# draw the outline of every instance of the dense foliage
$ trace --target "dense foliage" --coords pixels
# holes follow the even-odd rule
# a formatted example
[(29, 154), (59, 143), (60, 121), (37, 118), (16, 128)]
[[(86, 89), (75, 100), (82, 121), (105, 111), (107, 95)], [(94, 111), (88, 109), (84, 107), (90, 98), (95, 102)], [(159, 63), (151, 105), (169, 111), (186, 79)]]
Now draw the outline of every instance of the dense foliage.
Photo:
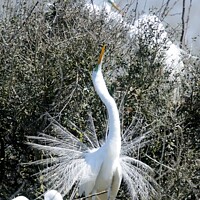
[[(145, 45), (152, 38), (146, 38), (145, 44), (141, 41), (137, 43), (129, 38), (123, 24), (105, 20), (106, 14), (96, 15), (89, 13), (80, 1), (58, 1), (47, 10), (40, 4), (35, 4), (34, 10), (23, 4), (15, 11), (5, 6), (4, 11), (7, 15), (1, 19), (0, 24), (0, 117), (0, 140), (1, 146), (0, 153), (1, 157), (0, 164), (0, 199), (6, 199), (21, 194), (33, 199), (41, 195), (46, 190), (41, 176), (32, 176), (39, 171), (40, 166), (28, 166), (23, 164), (43, 157), (42, 153), (34, 150), (26, 145), (28, 135), (36, 135), (48, 126), (47, 113), (51, 115), (70, 131), (81, 139), (81, 131), (92, 130), (91, 119), (92, 117), (99, 137), (103, 139), (106, 129), (106, 111), (93, 89), (90, 75), (92, 66), (96, 63), (101, 46), (105, 43), (107, 47), (104, 63), (104, 74), (110, 92), (117, 101), (120, 109), (123, 130), (137, 126), (137, 120), (144, 126), (151, 130), (150, 141), (145, 148), (141, 150), (140, 158), (155, 170), (155, 177), (161, 188), (161, 199), (170, 199), (187, 200), (200, 198), (199, 177), (199, 168), (200, 164), (199, 155), (200, 111), (200, 73), (198, 60), (188, 56), (184, 61), (186, 66), (191, 68), (190, 79), (182, 83), (183, 91), (180, 102), (173, 104), (171, 100), (173, 87), (173, 82), (168, 82), (167, 74), (161, 74), (163, 55), (156, 59), (156, 49), (149, 50)], [(123, 188), (119, 193), (119, 198), (125, 195), (127, 189)], [(136, 134), (140, 134), (142, 127), (138, 126)], [(70, 122), (77, 124), (76, 129)], [(163, 87), (166, 83), (169, 87)]]

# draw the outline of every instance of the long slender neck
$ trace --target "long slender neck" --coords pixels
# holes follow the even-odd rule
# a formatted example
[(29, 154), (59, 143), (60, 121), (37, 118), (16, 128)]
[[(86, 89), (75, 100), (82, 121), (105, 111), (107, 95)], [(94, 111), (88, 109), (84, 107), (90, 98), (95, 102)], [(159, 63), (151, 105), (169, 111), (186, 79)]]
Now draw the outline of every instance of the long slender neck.
[(121, 144), (120, 125), (119, 113), (117, 107), (117, 106), (114, 99), (111, 97), (108, 91), (102, 74), (101, 69), (101, 64), (94, 69), (94, 70), (92, 74), (92, 78), (95, 89), (97, 93), (106, 107), (108, 111), (109, 121), (109, 133), (107, 141), (109, 143), (113, 142), (117, 142), (121, 148)]

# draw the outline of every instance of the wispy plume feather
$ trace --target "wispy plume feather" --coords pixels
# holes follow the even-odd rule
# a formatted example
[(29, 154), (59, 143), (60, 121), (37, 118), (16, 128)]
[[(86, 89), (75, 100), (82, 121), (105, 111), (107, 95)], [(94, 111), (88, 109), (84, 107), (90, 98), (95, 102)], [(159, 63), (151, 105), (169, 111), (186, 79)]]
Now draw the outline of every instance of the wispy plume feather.
[[(35, 161), (29, 164), (41, 164), (47, 166), (39, 172), (44, 178), (47, 187), (55, 189), (65, 196), (70, 192), (71, 196), (70, 199), (73, 199), (77, 194), (79, 186), (91, 178), (93, 173), (89, 165), (86, 163), (84, 158), (87, 152), (95, 151), (99, 148), (94, 148), (98, 144), (96, 140), (97, 136), (93, 133), (87, 134), (89, 133), (82, 132), (85, 142), (85, 144), (52, 118), (50, 118), (51, 122), (51, 130), (50, 134), (39, 133), (39, 136), (28, 136), (28, 140), (32, 141), (27, 143), (36, 149), (44, 151), (46, 158), (41, 160)], [(157, 193), (155, 189), (157, 185), (155, 181), (152, 177), (153, 171), (150, 167), (141, 161), (134, 158), (133, 155), (137, 153), (139, 149), (147, 143), (146, 139), (150, 132), (148, 131), (140, 136), (135, 138), (135, 132), (141, 123), (137, 121), (137, 128), (130, 127), (122, 136), (122, 146), (120, 160), (122, 171), (123, 180), (128, 189), (131, 199), (149, 199), (150, 196), (155, 196)]]

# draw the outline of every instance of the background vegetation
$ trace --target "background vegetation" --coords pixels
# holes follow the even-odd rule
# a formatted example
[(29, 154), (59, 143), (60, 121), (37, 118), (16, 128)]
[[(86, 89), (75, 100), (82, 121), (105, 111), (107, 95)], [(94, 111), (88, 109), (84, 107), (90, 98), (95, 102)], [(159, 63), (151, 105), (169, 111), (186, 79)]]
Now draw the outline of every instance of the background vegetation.
[[(77, 1), (58, 1), (52, 6), (47, 8), (37, 2), (32, 8), (24, 1), (19, 9), (14, 11), (7, 1), (4, 7), (4, 16), (0, 22), (0, 140), (1, 146), (0, 153), (1, 157), (0, 164), (0, 199), (9, 199), (19, 194), (23, 194), (31, 199), (38, 197), (46, 190), (42, 177), (32, 176), (39, 171), (40, 166), (27, 166), (23, 164), (43, 157), (42, 152), (38, 152), (26, 145), (27, 135), (36, 135), (48, 126), (48, 122), (46, 112), (50, 114), (64, 126), (77, 136), (81, 137), (80, 133), (72, 126), (69, 120), (77, 125), (82, 131), (93, 130), (91, 123), (93, 119), (99, 138), (103, 138), (106, 130), (106, 111), (101, 102), (94, 91), (90, 76), (92, 67), (97, 61), (98, 55), (103, 43), (107, 45), (104, 67), (105, 78), (110, 92), (119, 105), (123, 130), (136, 127), (136, 134), (142, 134), (142, 127), (148, 126), (151, 130), (150, 143), (141, 152), (139, 157), (155, 170), (155, 177), (161, 188), (161, 199), (193, 200), (200, 198), (199, 186), (200, 178), (199, 169), (200, 163), (199, 154), (200, 110), (200, 81), (199, 60), (187, 56), (184, 60), (185, 66), (190, 68), (190, 79), (186, 79), (181, 83), (183, 92), (180, 101), (176, 104), (171, 103), (174, 82), (168, 82), (167, 74), (161, 74), (160, 70), (163, 66), (163, 55), (156, 59), (157, 48), (149, 50), (147, 41), (151, 42), (151, 38), (146, 38), (145, 43), (141, 41), (137, 43), (127, 37), (127, 33), (122, 24), (105, 20), (105, 12), (98, 16), (89, 13), (83, 7), (84, 3)], [(125, 198), (126, 190), (122, 189), (119, 193), (119, 198)], [(138, 122), (142, 125), (137, 127)]]

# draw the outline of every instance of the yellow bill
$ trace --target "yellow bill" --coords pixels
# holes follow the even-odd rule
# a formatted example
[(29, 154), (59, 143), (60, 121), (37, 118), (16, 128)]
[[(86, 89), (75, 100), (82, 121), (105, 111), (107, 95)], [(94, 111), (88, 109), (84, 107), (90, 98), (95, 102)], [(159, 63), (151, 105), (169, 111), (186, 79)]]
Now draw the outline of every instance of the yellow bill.
[(105, 52), (105, 49), (106, 45), (104, 44), (101, 50), (101, 51), (98, 61), (98, 65), (101, 63)]

